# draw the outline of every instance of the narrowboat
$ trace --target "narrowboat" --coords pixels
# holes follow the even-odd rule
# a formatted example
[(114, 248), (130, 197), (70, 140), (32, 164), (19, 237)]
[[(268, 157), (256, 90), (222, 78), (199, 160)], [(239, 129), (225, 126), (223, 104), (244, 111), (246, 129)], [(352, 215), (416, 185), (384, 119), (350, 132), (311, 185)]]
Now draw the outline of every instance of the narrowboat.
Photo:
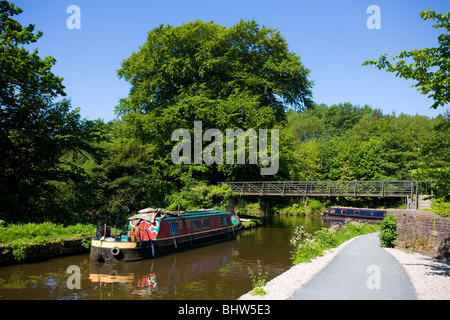
[(328, 216), (337, 217), (349, 217), (360, 218), (379, 219), (383, 219), (386, 215), (387, 210), (374, 209), (360, 208), (335, 207), (330, 207), (326, 213), (324, 213)]
[(241, 226), (239, 218), (236, 214), (212, 209), (204, 209), (182, 212), (159, 209), (145, 208), (129, 218), (125, 227), (118, 235), (111, 235), (111, 227), (104, 225), (98, 227), (96, 233), (91, 242), (90, 259), (97, 261), (131, 261), (155, 257), (174, 252), (202, 246), (213, 243), (234, 239), (237, 231)]

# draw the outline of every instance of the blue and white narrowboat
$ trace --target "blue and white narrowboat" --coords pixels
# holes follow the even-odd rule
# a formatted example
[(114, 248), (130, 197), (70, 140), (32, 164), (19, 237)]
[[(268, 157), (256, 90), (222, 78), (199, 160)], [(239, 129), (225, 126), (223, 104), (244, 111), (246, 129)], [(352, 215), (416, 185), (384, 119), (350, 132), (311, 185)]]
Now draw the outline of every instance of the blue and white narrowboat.
[(377, 209), (358, 208), (340, 207), (329, 207), (326, 215), (333, 217), (348, 217), (361, 218), (378, 219), (382, 219), (386, 216), (387, 210)]

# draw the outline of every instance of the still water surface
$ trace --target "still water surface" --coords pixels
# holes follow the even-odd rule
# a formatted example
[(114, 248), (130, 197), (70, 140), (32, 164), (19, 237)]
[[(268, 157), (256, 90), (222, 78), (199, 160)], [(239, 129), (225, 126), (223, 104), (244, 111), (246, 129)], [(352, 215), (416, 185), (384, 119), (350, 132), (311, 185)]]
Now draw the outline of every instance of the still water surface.
[[(263, 227), (247, 230), (240, 230), (236, 240), (225, 242), (157, 258), (131, 262), (111, 264), (90, 261), (88, 254), (67, 257), (36, 263), (31, 263), (0, 268), (0, 300), (16, 299), (77, 300), (98, 300), (117, 299), (124, 300), (153, 299), (178, 300), (183, 299), (198, 300), (209, 300), (236, 299), (252, 289), (248, 268), (256, 272), (259, 264), (269, 280), (281, 274), (292, 266), (291, 254), (292, 248), (289, 242), (294, 228), (298, 225), (304, 225), (305, 229), (311, 233), (327, 225), (320, 217), (268, 217)], [(68, 266), (78, 266), (81, 272), (80, 289), (69, 289), (67, 285), (71, 273), (67, 273)]]

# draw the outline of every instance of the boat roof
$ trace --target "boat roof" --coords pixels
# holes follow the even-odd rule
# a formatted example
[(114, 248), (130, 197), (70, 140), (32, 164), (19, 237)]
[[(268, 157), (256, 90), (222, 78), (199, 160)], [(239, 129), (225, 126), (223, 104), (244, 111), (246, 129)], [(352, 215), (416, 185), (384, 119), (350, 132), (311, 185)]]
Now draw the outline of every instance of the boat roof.
[(334, 209), (345, 209), (356, 210), (360, 210), (377, 211), (387, 211), (387, 209), (379, 209), (363, 208), (346, 207), (332, 206), (334, 207), (329, 207), (329, 209), (333, 208)]
[(229, 214), (231, 213), (213, 209), (200, 209), (192, 211), (172, 211), (164, 209), (159, 208), (153, 209), (155, 208), (146, 208), (141, 210), (136, 214), (128, 218), (128, 220), (133, 220), (135, 224), (142, 220), (151, 222), (152, 224), (156, 219), (171, 218), (187, 217), (196, 216), (204, 216), (214, 214)]

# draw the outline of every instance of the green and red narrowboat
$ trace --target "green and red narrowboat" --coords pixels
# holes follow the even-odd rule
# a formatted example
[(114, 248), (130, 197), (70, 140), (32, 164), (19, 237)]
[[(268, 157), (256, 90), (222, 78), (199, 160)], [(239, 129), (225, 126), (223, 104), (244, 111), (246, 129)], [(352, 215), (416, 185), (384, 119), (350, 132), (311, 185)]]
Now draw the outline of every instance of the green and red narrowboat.
[(160, 209), (147, 208), (139, 211), (139, 213), (130, 217), (124, 230), (118, 235), (111, 236), (110, 226), (99, 226), (96, 233), (91, 242), (90, 259), (98, 261), (129, 261), (155, 257), (174, 252), (189, 249), (235, 238), (236, 232), (241, 226), (238, 215), (213, 209), (200, 209), (195, 211), (177, 212)]

